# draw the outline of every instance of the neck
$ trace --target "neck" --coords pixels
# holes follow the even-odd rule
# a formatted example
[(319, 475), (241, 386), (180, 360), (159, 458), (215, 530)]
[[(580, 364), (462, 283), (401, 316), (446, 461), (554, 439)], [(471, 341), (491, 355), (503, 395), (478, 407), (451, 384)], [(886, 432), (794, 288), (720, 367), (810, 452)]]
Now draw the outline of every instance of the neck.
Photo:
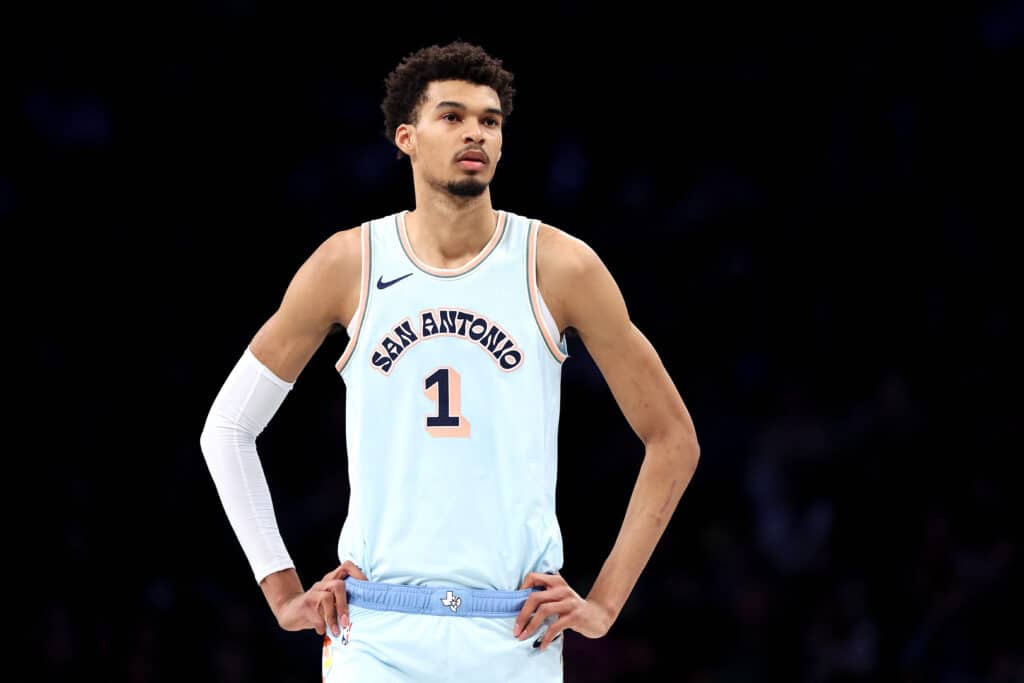
[(491, 238), (496, 224), (497, 214), (491, 206), (488, 189), (478, 197), (468, 198), (448, 196), (436, 193), (425, 199), (417, 195), (416, 208), (405, 215), (406, 230), (414, 251), (420, 259), (429, 265), (441, 268), (458, 267), (478, 254)]

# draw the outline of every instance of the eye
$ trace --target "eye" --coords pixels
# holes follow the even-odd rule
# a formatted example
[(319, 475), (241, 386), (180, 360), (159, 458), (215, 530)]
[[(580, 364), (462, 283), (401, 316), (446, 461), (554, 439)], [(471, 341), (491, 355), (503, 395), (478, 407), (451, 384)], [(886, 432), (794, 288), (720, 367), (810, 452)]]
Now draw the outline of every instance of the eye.
[(498, 120), (493, 118), (489, 118), (488, 120), (487, 118), (487, 122), (492, 123), (496, 126), (500, 126), (500, 122)]
[(457, 119), (457, 115), (451, 112), (445, 114), (441, 117), (444, 119), (447, 119), (447, 117), (455, 117), (455, 119)]

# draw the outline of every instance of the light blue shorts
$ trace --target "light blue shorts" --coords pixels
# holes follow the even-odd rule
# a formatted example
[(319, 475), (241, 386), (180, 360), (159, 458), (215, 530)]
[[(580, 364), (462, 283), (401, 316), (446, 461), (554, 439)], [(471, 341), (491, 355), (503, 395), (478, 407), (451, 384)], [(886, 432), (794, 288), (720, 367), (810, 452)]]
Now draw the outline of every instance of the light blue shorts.
[(369, 582), (349, 577), (345, 579), (351, 625), (336, 636), (328, 629), (323, 642), (322, 665), (324, 683), (358, 682), (363, 683), (422, 682), (499, 683), (561, 683), (563, 679), (562, 652), (565, 638), (563, 633), (543, 651), (532, 645), (558, 617), (549, 616), (532, 636), (520, 641), (511, 634), (515, 619), (528, 596), (540, 587), (511, 591), (432, 587)]

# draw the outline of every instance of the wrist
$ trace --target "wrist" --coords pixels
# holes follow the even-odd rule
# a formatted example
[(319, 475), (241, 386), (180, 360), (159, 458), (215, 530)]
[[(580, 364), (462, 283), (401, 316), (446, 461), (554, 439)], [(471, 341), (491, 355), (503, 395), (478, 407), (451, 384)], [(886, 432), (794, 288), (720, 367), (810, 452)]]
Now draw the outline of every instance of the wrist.
[(606, 631), (610, 628), (617, 618), (619, 610), (597, 598), (587, 596), (587, 601), (595, 605), (604, 616)]
[(269, 605), (275, 617), (280, 622), (281, 613), (286, 604), (296, 596), (305, 593), (294, 567), (269, 574), (260, 581), (260, 586)]

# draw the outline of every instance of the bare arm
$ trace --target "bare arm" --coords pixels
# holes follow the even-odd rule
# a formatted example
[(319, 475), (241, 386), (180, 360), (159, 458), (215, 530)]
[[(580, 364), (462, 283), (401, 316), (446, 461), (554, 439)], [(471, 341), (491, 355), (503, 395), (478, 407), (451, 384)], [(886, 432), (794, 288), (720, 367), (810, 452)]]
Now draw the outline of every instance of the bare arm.
[(598, 255), (582, 241), (545, 225), (548, 231), (546, 268), (547, 286), (567, 326), (574, 327), (607, 382), (625, 418), (645, 446), (645, 455), (616, 541), (587, 598), (604, 606), (615, 621), (668, 523), (696, 468), (700, 449), (691, 417), (655, 349), (630, 319), (619, 288)]
[[(322, 243), (298, 270), (286, 290), (279, 308), (260, 328), (250, 343), (249, 348), (253, 355), (278, 376), (288, 382), (294, 382), (321, 344), (333, 326), (349, 322), (358, 304), (361, 261), (360, 228), (355, 228), (336, 233)], [(304, 592), (301, 582), (295, 569), (287, 569), (270, 574), (259, 583), (269, 605), (280, 623), (282, 606), (291, 598)]]
[(250, 349), (260, 361), (285, 381), (294, 382), (334, 325), (348, 323), (358, 304), (361, 260), (360, 229), (354, 228), (336, 233), (322, 243), (298, 270), (286, 290), (278, 310), (263, 324), (250, 343)]

